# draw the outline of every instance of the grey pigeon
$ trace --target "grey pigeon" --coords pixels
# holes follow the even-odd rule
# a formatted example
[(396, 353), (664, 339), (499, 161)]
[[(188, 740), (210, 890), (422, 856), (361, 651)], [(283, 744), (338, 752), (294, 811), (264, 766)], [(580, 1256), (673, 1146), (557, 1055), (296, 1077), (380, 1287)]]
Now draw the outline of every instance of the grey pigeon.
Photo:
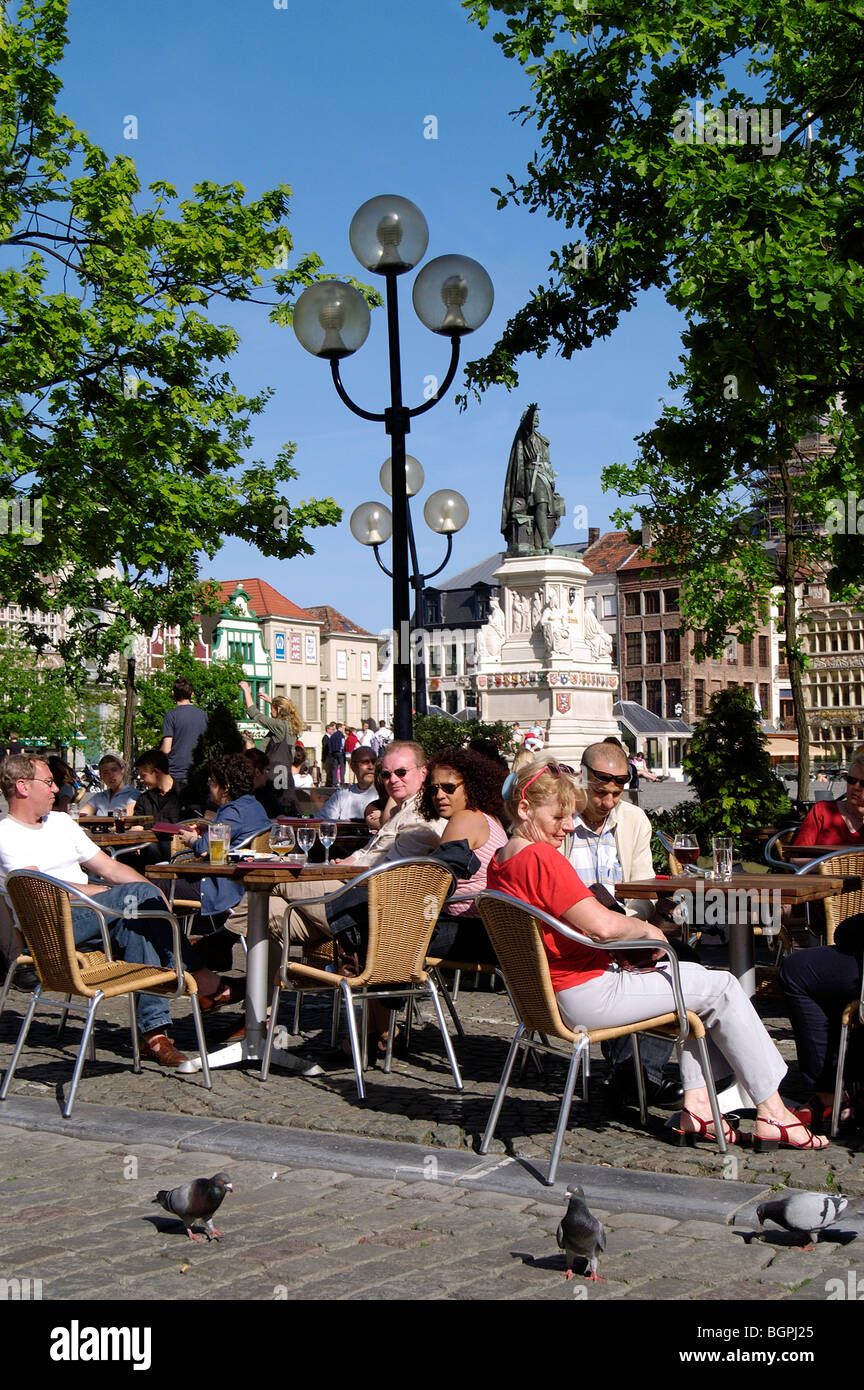
[(557, 1230), (557, 1241), (559, 1248), (565, 1252), (565, 1279), (571, 1280), (574, 1270), (574, 1262), (577, 1258), (584, 1262), (586, 1275), (589, 1281), (595, 1281), (601, 1278), (597, 1273), (598, 1255), (606, 1248), (606, 1233), (602, 1224), (593, 1216), (584, 1200), (583, 1188), (577, 1186), (568, 1190), (568, 1209)]
[(227, 1193), (233, 1189), (229, 1176), (224, 1173), (219, 1173), (210, 1178), (200, 1178), (170, 1190), (160, 1190), (152, 1201), (159, 1204), (168, 1212), (181, 1220), (190, 1239), (198, 1241), (200, 1236), (193, 1234), (192, 1227), (196, 1221), (203, 1222), (208, 1241), (219, 1238), (224, 1234), (213, 1227), (212, 1218)]
[(831, 1225), (843, 1212), (849, 1203), (846, 1196), (794, 1190), (775, 1200), (760, 1204), (756, 1210), (759, 1223), (763, 1225), (767, 1218), (787, 1231), (808, 1236), (811, 1249), (818, 1239), (819, 1232)]

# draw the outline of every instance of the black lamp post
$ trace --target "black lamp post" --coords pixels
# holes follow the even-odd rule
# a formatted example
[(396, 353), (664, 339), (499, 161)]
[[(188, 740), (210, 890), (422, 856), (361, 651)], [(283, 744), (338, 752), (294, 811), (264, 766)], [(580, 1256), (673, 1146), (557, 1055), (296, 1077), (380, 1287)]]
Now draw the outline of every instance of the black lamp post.
[[(405, 468), (407, 532), (410, 557), (409, 581), (414, 590), (415, 631), (423, 628), (425, 616), (423, 610), (425, 582), (445, 568), (451, 554), (453, 534), (462, 529), (468, 520), (469, 508), (463, 496), (455, 490), (442, 489), (432, 494), (424, 505), (424, 519), (431, 530), (447, 537), (446, 555), (436, 569), (425, 575), (420, 573), (409, 499), (423, 487), (424, 475), (421, 463), (411, 455), (406, 455)], [(381, 503), (369, 502), (357, 506), (350, 519), (350, 528), (355, 539), (362, 544), (372, 547), (379, 567), (392, 579), (393, 574), (381, 560), (379, 549), (392, 532), (392, 517), (388, 508)], [(425, 655), (421, 636), (414, 666), (414, 707), (419, 714), (427, 714)], [(393, 460), (391, 456), (382, 466), (379, 477), (384, 491), (391, 496), (393, 491)]]
[[(451, 339), (451, 359), (445, 378), (433, 397), (413, 409), (403, 405), (400, 358), (397, 279), (420, 262), (428, 245), (428, 227), (421, 211), (411, 202), (393, 194), (370, 199), (355, 214), (348, 232), (353, 252), (365, 269), (385, 276), (390, 380), (390, 405), (382, 412), (367, 412), (351, 400), (340, 379), (339, 359), (355, 352), (367, 338), (370, 324), (369, 308), (360, 292), (342, 282), (320, 282), (308, 288), (296, 302), (293, 325), (300, 342), (311, 354), (329, 359), (336, 392), (350, 410), (365, 419), (383, 423), (391, 438), (393, 566), (392, 570), (394, 654), (394, 734), (399, 740), (412, 737), (409, 545), (413, 548), (406, 480), (406, 438), (412, 418), (432, 408), (451, 386), (458, 365), (460, 337), (480, 327), (492, 309), (493, 291), (489, 276), (477, 262), (459, 255), (440, 256), (427, 264), (414, 281), (412, 297), (416, 314), (428, 329)], [(369, 538), (364, 543), (376, 546), (388, 538), (382, 534), (380, 542)], [(387, 508), (379, 508), (382, 523)]]

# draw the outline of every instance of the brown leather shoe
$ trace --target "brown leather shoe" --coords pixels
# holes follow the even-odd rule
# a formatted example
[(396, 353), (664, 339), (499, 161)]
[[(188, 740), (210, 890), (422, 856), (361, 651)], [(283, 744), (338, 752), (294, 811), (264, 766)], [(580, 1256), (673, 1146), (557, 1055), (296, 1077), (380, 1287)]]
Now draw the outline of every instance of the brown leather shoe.
[(178, 1070), (185, 1072), (194, 1070), (193, 1065), (187, 1056), (177, 1049), (172, 1040), (163, 1032), (158, 1030), (140, 1036), (140, 1050), (142, 1059), (154, 1060), (164, 1067)]

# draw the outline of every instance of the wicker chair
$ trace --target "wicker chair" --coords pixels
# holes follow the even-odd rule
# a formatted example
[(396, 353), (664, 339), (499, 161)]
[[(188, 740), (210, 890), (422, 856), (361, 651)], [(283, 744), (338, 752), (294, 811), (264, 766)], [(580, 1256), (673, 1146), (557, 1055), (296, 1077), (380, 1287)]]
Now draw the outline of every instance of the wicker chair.
[[(493, 1137), (519, 1048), (563, 1055), (548, 1039), (564, 1044), (570, 1049), (569, 1067), (546, 1182), (547, 1186), (554, 1184), (580, 1066), (583, 1070), (583, 1098), (587, 1099), (591, 1044), (632, 1034), (641, 1120), (647, 1123), (647, 1109), (639, 1046), (639, 1033), (671, 1039), (678, 1046), (689, 1038), (696, 1040), (709, 1093), (719, 1152), (726, 1153), (724, 1131), (706, 1048), (704, 1025), (698, 1016), (685, 1008), (681, 992), (677, 960), (673, 951), (654, 940), (595, 943), (543, 912), (503, 893), (488, 891), (477, 895), (477, 905), (495, 950), (520, 1022), (513, 1037), (479, 1151), (485, 1154)], [(675, 1011), (632, 1024), (608, 1028), (571, 1030), (562, 1020), (552, 985), (541, 933), (541, 923), (593, 950), (633, 949), (641, 947), (665, 951), (670, 964)]]
[[(18, 925), (31, 954), (40, 982), (33, 992), (0, 1093), (0, 1101), (5, 1100), (38, 1005), (84, 1014), (85, 1021), (69, 1094), (62, 1112), (65, 1119), (70, 1116), (97, 1012), (103, 999), (127, 995), (129, 999), (133, 1053), (133, 1072), (141, 1072), (140, 1053), (135, 1014), (135, 995), (142, 992), (178, 997), (187, 994), (191, 1000), (204, 1084), (209, 1090), (211, 1083), (195, 979), (181, 968), (179, 926), (171, 913), (159, 911), (138, 912), (138, 920), (163, 920), (171, 923), (175, 964), (172, 968), (114, 961), (107, 923), (108, 915), (94, 899), (49, 876), (27, 870), (15, 870), (8, 875), (5, 886), (13, 905)], [(104, 949), (82, 952), (75, 946), (71, 904), (88, 907), (98, 919)], [(43, 990), (67, 996), (63, 1003), (43, 998)], [(88, 1000), (85, 1005), (69, 1002), (73, 996)]]
[[(306, 963), (289, 959), (290, 938), (286, 935), (272, 1000), (271, 1015), (275, 1020), (281, 989), (330, 991), (334, 996), (333, 1036), (335, 1041), (340, 1000), (346, 1005), (350, 1041), (359, 1096), (365, 1100), (363, 1073), (365, 1057), (365, 1020), (362, 1052), (353, 1005), (355, 1000), (409, 998), (425, 992), (432, 1000), (457, 1089), (462, 1090), (461, 1076), (444, 1019), (436, 985), (424, 968), (426, 952), (436, 920), (456, 881), (451, 869), (426, 857), (415, 857), (377, 866), (344, 885), (338, 892), (319, 899), (304, 900), (304, 907), (318, 901), (333, 904), (342, 894), (368, 884), (368, 940), (365, 963), (359, 975), (346, 977)], [(268, 1029), (261, 1074), (264, 1081), (268, 1075), (275, 1028)], [(391, 1027), (384, 1070), (390, 1071), (394, 1028)]]
[(819, 875), (859, 879), (859, 887), (842, 891), (839, 895), (823, 900), (826, 924), (826, 940), (829, 945), (833, 944), (837, 928), (846, 919), (864, 912), (864, 851), (859, 852), (827, 855), (816, 860), (809, 868), (815, 868)]
[(764, 856), (767, 864), (771, 867), (777, 869), (784, 869), (795, 868), (790, 864), (788, 851), (794, 840), (800, 826), (795, 826), (776, 832), (765, 845)]

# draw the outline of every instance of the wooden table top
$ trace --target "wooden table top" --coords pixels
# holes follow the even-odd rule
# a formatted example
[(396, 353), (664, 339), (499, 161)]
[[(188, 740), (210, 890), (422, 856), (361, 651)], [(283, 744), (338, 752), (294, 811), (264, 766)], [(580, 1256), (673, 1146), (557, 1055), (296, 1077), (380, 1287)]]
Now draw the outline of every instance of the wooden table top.
[(331, 864), (289, 864), (275, 858), (271, 861), (253, 860), (234, 861), (228, 864), (214, 865), (203, 859), (185, 860), (170, 864), (166, 863), (147, 866), (146, 877), (155, 879), (202, 877), (218, 877), (241, 878), (251, 888), (261, 888), (275, 884), (293, 881), (315, 882), (322, 881), (346, 881), (366, 872), (367, 866)]
[[(117, 832), (111, 831), (94, 836), (88, 836), (96, 847), (101, 849), (114, 848), (122, 846), (134, 847), (157, 843), (158, 836), (151, 830), (140, 828), (133, 828), (132, 832)], [(88, 828), (85, 824), (81, 824), (86, 833)]]
[(722, 893), (747, 890), (779, 892), (781, 903), (785, 905), (827, 898), (860, 884), (860, 880), (838, 876), (780, 874), (735, 874), (728, 880), (710, 880), (683, 875), (619, 883), (615, 885), (615, 897), (623, 899), (652, 898), (685, 890), (698, 895), (718, 890)]
[(133, 826), (150, 827), (153, 823), (154, 818), (152, 815), (146, 816), (121, 816), (115, 814), (79, 816), (79, 823), (85, 827), (102, 828), (106, 829), (113, 828), (117, 819), (122, 819), (124, 825)]

